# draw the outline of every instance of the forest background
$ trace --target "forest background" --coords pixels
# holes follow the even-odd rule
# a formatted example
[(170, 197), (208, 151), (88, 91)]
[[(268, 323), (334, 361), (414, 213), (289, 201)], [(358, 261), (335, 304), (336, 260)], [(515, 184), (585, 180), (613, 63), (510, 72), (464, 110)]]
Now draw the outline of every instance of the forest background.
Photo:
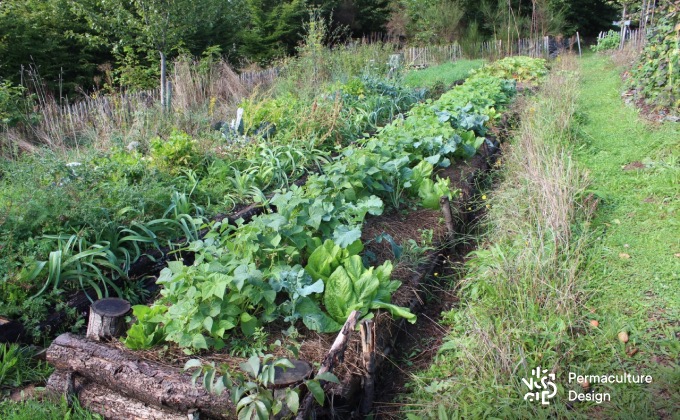
[(600, 30), (611, 27), (613, 21), (621, 17), (622, 5), (631, 13), (645, 1), (617, 0), (374, 0), (16, 0), (0, 0), (0, 84), (4, 89), (24, 85), (29, 74), (39, 74), (48, 90), (70, 98), (102, 89), (140, 90), (155, 87), (159, 76), (160, 51), (170, 59), (180, 55), (222, 55), (236, 68), (255, 68), (271, 66), (280, 58), (294, 54), (304, 32), (304, 26), (312, 10), (332, 24), (329, 42), (342, 43), (365, 36), (415, 45), (449, 44), (455, 42), (478, 42), (482, 40), (552, 35), (572, 36), (578, 30), (582, 36), (593, 36)]

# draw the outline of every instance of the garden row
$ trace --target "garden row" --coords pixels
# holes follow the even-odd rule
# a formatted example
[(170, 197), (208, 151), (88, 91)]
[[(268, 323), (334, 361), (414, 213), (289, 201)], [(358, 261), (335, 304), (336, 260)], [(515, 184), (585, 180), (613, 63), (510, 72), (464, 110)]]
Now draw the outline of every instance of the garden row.
[[(126, 279), (136, 261), (151, 248), (173, 247), (178, 237), (196, 240), (206, 215), (241, 206), (245, 202), (262, 200), (268, 191), (287, 186), (328, 160), (335, 147), (352, 142), (365, 131), (371, 131), (405, 111), (422, 98), (423, 92), (404, 87), (397, 81), (364, 76), (331, 86), (311, 103), (287, 95), (259, 100), (252, 98), (243, 102), (244, 116), (238, 127), (222, 126), (212, 140), (201, 139), (202, 143), (177, 130), (166, 138), (156, 138), (145, 144), (132, 144), (69, 163), (54, 156), (33, 155), (2, 166), (0, 177), (3, 189), (0, 205), (3, 244), (0, 248), (0, 292), (3, 303), (0, 314), (10, 317), (20, 316), (31, 329), (48, 315), (48, 310), (78, 288), (89, 289), (93, 298), (114, 294), (139, 302), (146, 296), (139, 282), (116, 282), (117, 278)], [(200, 150), (212, 146), (217, 150)]]
[(151, 307), (137, 306), (135, 312), (138, 321), (129, 332), (125, 343), (134, 348), (144, 348), (164, 339), (195, 350), (214, 348), (219, 350), (232, 330), (251, 337), (258, 326), (280, 319), (293, 325), (300, 319), (308, 329), (324, 333), (338, 331), (352, 310), (359, 310), (365, 315), (374, 309), (387, 309), (392, 315), (414, 319), (407, 311), (390, 304), (390, 297), (400, 284), (389, 280), (392, 266), (389, 262), (377, 267), (366, 268), (360, 255), (365, 245), (361, 242), (362, 226), (367, 215), (381, 215), (387, 203), (392, 210), (399, 210), (406, 199), (416, 198), (423, 207), (438, 209), (441, 196), (452, 198), (449, 179), (432, 176), (435, 169), (451, 166), (451, 159), (472, 157), (485, 140), (488, 121), (499, 116), (495, 108), (507, 105), (515, 93), (515, 81), (487, 75), (490, 70), (482, 70), (435, 101), (413, 107), (407, 118), (398, 120), (379, 130), (378, 135), (349, 146), (333, 161), (321, 167), (321, 173), (310, 175), (304, 185), (281, 190), (265, 203), (270, 212), (253, 217), (249, 223), (232, 226), (218, 222), (211, 225), (209, 233), (201, 240), (192, 241), (186, 249), (196, 255), (193, 264), (188, 266), (181, 261), (170, 262), (156, 282), (162, 286), (160, 299)]
[[(433, 209), (436, 216), (441, 200), (446, 202), (459, 192), (451, 189), (452, 159), (472, 157), (485, 142), (487, 152), (497, 147), (485, 137), (492, 121), (499, 119), (498, 109), (507, 105), (515, 93), (515, 81), (490, 75), (511, 62), (511, 70), (503, 72), (506, 78), (515, 77), (531, 81), (545, 73), (544, 62), (514, 57), (482, 70), (437, 100), (415, 106), (407, 118), (399, 119), (380, 130), (376, 135), (345, 148), (340, 155), (322, 167), (319, 174), (310, 175), (304, 185), (280, 190), (264, 204), (270, 211), (235, 226), (215, 221), (203, 239), (193, 241), (185, 248), (195, 256), (191, 266), (179, 261), (170, 262), (157, 279), (161, 287), (160, 297), (152, 306), (134, 306), (135, 322), (123, 342), (132, 349), (149, 348), (162, 342), (173, 342), (189, 354), (209, 350), (250, 358), (243, 366), (260, 366), (260, 357), (272, 349), (272, 343), (302, 337), (302, 349), (314, 333), (337, 332), (357, 310), (364, 319), (373, 318), (376, 310), (415, 322), (406, 294), (398, 292), (406, 271), (393, 276), (393, 263), (365, 252), (379, 241), (389, 243), (396, 260), (404, 249), (399, 239), (382, 233), (362, 242), (362, 231), (369, 215), (390, 214), (368, 219), (374, 233), (378, 232), (379, 220), (405, 212), (410, 224), (420, 221), (408, 216), (419, 212), (418, 208)], [(214, 368), (206, 371), (203, 383), (208, 389), (223, 390), (227, 387), (239, 414), (258, 413), (263, 417), (282, 408), (282, 403), (264, 391), (259, 369), (250, 369), (257, 384), (245, 390), (243, 381), (231, 381), (231, 375), (216, 377)], [(299, 406), (299, 390), (288, 390), (286, 394), (288, 408), (295, 412)], [(430, 213), (431, 227), (440, 232), (438, 218)], [(318, 383), (306, 383), (313, 395), (318, 398)], [(527, 64), (536, 70), (522, 73)], [(285, 358), (273, 362), (285, 367)], [(265, 356), (271, 364), (273, 355)], [(378, 339), (385, 344), (386, 336)]]

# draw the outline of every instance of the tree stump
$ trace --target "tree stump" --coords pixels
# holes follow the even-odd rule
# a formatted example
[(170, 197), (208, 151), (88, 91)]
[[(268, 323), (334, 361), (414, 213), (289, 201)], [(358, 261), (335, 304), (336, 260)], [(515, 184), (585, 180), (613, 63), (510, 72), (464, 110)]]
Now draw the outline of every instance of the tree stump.
[(124, 331), (125, 323), (124, 316), (130, 311), (130, 303), (124, 299), (116, 298), (104, 298), (96, 301), (91, 305), (88, 326), (86, 336), (92, 340), (99, 341), (103, 338), (117, 337)]
[(293, 359), (295, 360), (290, 360), (294, 367), (292, 368), (287, 368), (275, 367), (275, 378), (271, 387), (277, 389), (287, 388), (298, 384), (311, 377), (313, 370), (311, 365), (307, 361)]

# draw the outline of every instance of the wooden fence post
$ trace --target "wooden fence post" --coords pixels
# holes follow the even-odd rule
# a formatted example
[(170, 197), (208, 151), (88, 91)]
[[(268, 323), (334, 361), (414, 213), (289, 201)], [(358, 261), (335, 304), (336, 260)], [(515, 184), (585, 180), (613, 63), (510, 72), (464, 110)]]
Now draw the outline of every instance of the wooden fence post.
[(167, 83), (166, 74), (166, 58), (163, 52), (159, 52), (161, 59), (161, 70), (160, 91), (161, 107), (164, 112), (166, 108), (166, 81)]

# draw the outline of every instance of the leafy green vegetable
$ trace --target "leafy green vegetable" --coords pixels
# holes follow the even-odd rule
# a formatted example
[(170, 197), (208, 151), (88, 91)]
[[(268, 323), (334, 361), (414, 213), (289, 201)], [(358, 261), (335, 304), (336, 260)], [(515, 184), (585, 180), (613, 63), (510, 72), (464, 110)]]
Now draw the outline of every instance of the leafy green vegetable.
[(137, 305), (132, 307), (133, 315), (138, 321), (128, 330), (126, 338), (123, 341), (126, 346), (134, 350), (146, 349), (162, 342), (165, 337), (165, 332), (161, 323), (163, 320), (162, 315), (167, 311), (167, 307), (161, 306), (156, 306), (150, 307), (143, 305)]
[[(415, 106), (408, 117), (400, 119), (380, 130), (376, 136), (364, 139), (343, 150), (341, 154), (323, 166), (321, 173), (309, 176), (305, 185), (278, 190), (265, 204), (270, 211), (252, 218), (248, 225), (239, 220), (236, 227), (215, 222), (204, 239), (193, 241), (189, 248), (197, 254), (192, 266), (172, 261), (161, 273), (158, 283), (164, 286), (154, 307), (168, 308), (154, 320), (163, 327), (166, 339), (188, 349), (222, 348), (228, 335), (254, 336), (261, 325), (280, 318), (292, 324), (302, 321), (309, 329), (324, 332), (338, 331), (352, 310), (359, 310), (365, 316), (371, 316), (371, 311), (381, 309), (414, 322), (416, 317), (408, 309), (391, 304), (391, 296), (402, 283), (390, 280), (392, 265), (390, 260), (377, 267), (365, 267), (359, 254), (363, 248), (361, 241), (362, 227), (367, 215), (381, 215), (387, 202), (397, 209), (404, 196), (419, 197), (426, 208), (438, 208), (441, 196), (453, 197), (448, 178), (432, 178), (435, 167), (447, 167), (455, 157), (471, 158), (484, 141), (488, 123), (498, 116), (496, 109), (506, 105), (515, 93), (515, 82), (481, 74), (434, 101)], [(374, 88), (367, 82), (362, 85), (351, 83), (346, 90), (354, 92)], [(247, 176), (261, 177), (267, 175), (258, 171)]]
[(453, 198), (453, 193), (450, 188), (450, 178), (441, 179), (437, 175), (436, 182), (429, 178), (423, 180), (418, 190), (418, 195), (422, 200), (423, 207), (435, 210), (440, 208), (440, 198), (446, 195), (449, 199)]
[(358, 310), (365, 315), (372, 309), (388, 309), (393, 315), (406, 318), (411, 322), (415, 322), (415, 316), (408, 309), (389, 304), (391, 295), (402, 283), (388, 280), (392, 270), (391, 262), (387, 261), (377, 269), (373, 267), (366, 269), (363, 264), (361, 257), (357, 255), (344, 255), (336, 244), (329, 251), (330, 243), (318, 253), (326, 255), (333, 255), (332, 259), (328, 257), (325, 261), (330, 263), (324, 273), (333, 271), (327, 278), (323, 302), (328, 313), (340, 326), (353, 310)]

